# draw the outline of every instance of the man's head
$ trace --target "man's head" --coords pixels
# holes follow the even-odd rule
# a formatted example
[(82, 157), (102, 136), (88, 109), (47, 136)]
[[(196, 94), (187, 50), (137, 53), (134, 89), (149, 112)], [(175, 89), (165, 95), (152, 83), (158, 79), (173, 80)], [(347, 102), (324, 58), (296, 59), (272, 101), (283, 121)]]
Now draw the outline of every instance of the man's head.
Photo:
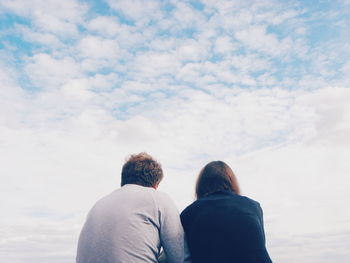
[(138, 154), (132, 155), (128, 158), (122, 169), (121, 186), (128, 184), (135, 184), (147, 187), (152, 187), (157, 188), (158, 184), (159, 184), (163, 177), (163, 172), (160, 164), (148, 154), (143, 152)]

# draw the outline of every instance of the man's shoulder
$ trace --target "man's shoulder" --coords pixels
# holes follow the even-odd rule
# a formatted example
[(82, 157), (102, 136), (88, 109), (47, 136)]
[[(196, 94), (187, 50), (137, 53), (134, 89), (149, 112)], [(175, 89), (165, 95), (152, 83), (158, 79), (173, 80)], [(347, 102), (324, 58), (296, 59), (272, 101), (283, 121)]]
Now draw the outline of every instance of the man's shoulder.
[(159, 212), (162, 214), (175, 214), (179, 216), (179, 212), (177, 207), (175, 203), (171, 197), (166, 193), (158, 190), (157, 190), (153, 192), (153, 196), (154, 200)]
[(156, 190), (152, 193), (154, 197), (155, 198), (157, 203), (165, 204), (169, 204), (169, 203), (173, 204), (174, 203), (170, 196), (166, 193), (158, 190)]
[(143, 187), (135, 185), (127, 185), (115, 190), (101, 198), (97, 201), (91, 209), (89, 213), (99, 211), (110, 210), (110, 206), (118, 206), (120, 210), (123, 207), (142, 207), (147, 208), (153, 207), (160, 211), (169, 211), (178, 210), (174, 202), (167, 193), (147, 187)]
[(109, 203), (113, 196), (117, 190), (116, 190), (112, 191), (112, 192), (101, 197), (96, 201), (90, 210), (90, 213), (94, 211), (99, 209), (104, 206), (108, 203)]

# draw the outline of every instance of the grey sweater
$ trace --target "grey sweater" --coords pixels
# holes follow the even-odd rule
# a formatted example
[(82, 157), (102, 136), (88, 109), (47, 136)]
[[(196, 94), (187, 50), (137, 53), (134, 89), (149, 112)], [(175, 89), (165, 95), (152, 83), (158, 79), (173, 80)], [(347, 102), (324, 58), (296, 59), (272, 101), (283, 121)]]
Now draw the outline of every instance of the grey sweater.
[(184, 233), (181, 224), (178, 211), (171, 199), (165, 194), (152, 188), (131, 184), (127, 184), (98, 201), (90, 211), (87, 218), (79, 238), (76, 263), (157, 263), (161, 248), (163, 247), (168, 263), (183, 263), (185, 254)]

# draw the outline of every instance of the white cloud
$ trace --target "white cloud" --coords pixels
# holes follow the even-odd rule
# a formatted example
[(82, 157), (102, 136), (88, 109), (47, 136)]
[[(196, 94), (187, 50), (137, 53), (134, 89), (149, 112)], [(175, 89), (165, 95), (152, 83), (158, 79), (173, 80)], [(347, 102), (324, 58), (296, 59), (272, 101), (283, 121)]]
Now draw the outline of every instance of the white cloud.
[(21, 113), (25, 110), (25, 106), (27, 102), (28, 97), (26, 93), (18, 86), (16, 80), (17, 74), (11, 70), (12, 69), (0, 62), (0, 112), (2, 113), (0, 116), (0, 127), (18, 127), (18, 125), (21, 121), (22, 116)]
[[(350, 213), (344, 208), (349, 200), (349, 165), (348, 158), (350, 119), (347, 57), (350, 53), (346, 39), (319, 40), (319, 46), (311, 46), (314, 26), (298, 15), (309, 10), (277, 1), (203, 1), (203, 10), (199, 10), (186, 1), (171, 1), (169, 11), (160, 1), (107, 1), (114, 10), (96, 12), (80, 1), (15, 1), (0, 2), (2, 11), (19, 16), (31, 22), (3, 30), (0, 37), (15, 36), (4, 41), (0, 71), (0, 156), (2, 161), (0, 193), (1, 207), (6, 212), (0, 219), (2, 257), (5, 262), (64, 262), (73, 261), (77, 236), (88, 209), (100, 197), (118, 187), (120, 171), (125, 155), (146, 150), (160, 160), (167, 174), (160, 189), (169, 192), (181, 209), (193, 200), (194, 182), (199, 169), (209, 161), (220, 159), (228, 162), (237, 174), (244, 193), (258, 200), (264, 208), (267, 238), (272, 258), (282, 262), (326, 262), (330, 257), (337, 258), (337, 262), (347, 262), (346, 248), (340, 241), (349, 239), (343, 230), (349, 228)], [(21, 255), (7, 253), (21, 250)], [(270, 30), (275, 27), (284, 33)], [(316, 254), (322, 249), (322, 258)]]
[(37, 43), (45, 46), (49, 46), (51, 48), (62, 48), (63, 44), (55, 34), (49, 33), (44, 33), (36, 31), (31, 30), (29, 27), (25, 26), (21, 26), (17, 25), (16, 30), (22, 33), (25, 40), (32, 43)]
[(132, 64), (132, 70), (136, 72), (136, 76), (141, 77), (149, 77), (153, 78), (163, 74), (171, 74), (175, 72), (179, 69), (180, 65), (178, 58), (174, 55), (165, 52), (161, 53), (155, 52), (150, 52), (146, 53), (142, 53), (137, 56)]
[(349, 76), (350, 68), (350, 62), (346, 62), (341, 68), (341, 70), (345, 76), (345, 77), (347, 80), (350, 79), (350, 74)]
[(112, 60), (117, 58), (120, 52), (120, 50), (117, 42), (113, 40), (105, 39), (93, 36), (87, 36), (83, 38), (79, 42), (78, 46), (81, 56), (86, 58), (99, 59), (110, 59)]
[[(159, 101), (144, 101), (135, 105), (128, 120), (117, 120), (104, 108), (110, 103), (121, 103), (130, 96), (127, 89), (108, 91), (108, 98), (102, 93), (89, 93), (88, 100), (83, 103), (76, 102), (85, 98), (78, 92), (76, 98), (73, 90), (85, 92), (84, 87), (94, 84), (95, 79), (69, 81), (58, 93), (47, 93), (46, 98), (42, 93), (32, 104), (35, 109), (26, 113), (27, 117), (42, 125), (24, 127), (17, 132), (10, 128), (2, 129), (2, 155), (6, 164), (3, 168), (8, 190), (2, 193), (13, 197), (11, 213), (1, 220), (6, 226), (11, 219), (11, 214), (16, 214), (19, 221), (0, 241), (9, 249), (17, 249), (23, 246), (23, 240), (43, 240), (39, 234), (34, 235), (31, 228), (25, 222), (29, 220), (38, 221), (38, 213), (49, 213), (53, 218), (64, 215), (73, 217), (72, 221), (63, 221), (63, 235), (70, 235), (70, 252), (56, 255), (56, 260), (73, 258), (73, 249), (79, 229), (79, 225), (68, 234), (67, 227), (74, 222), (81, 225), (87, 209), (100, 196), (118, 186), (120, 168), (125, 154), (145, 150), (155, 155), (164, 165), (168, 177), (161, 188), (172, 194), (181, 208), (192, 200), (194, 179), (201, 166), (212, 159), (223, 159), (232, 165), (238, 176), (244, 192), (260, 201), (265, 209), (267, 238), (277, 240), (283, 235), (294, 233), (316, 232), (340, 218), (349, 218), (348, 214), (330, 200), (325, 199), (324, 192), (329, 192), (339, 198), (346, 198), (347, 188), (343, 182), (350, 168), (347, 164), (345, 150), (333, 139), (325, 147), (322, 141), (331, 139), (328, 126), (345, 132), (349, 129), (347, 100), (350, 95), (346, 88), (327, 88), (309, 92), (278, 89), (247, 90), (241, 89), (223, 89), (207, 93), (183, 87), (176, 98), (157, 97)], [(53, 106), (55, 99), (66, 96), (75, 98), (72, 102), (64, 100), (55, 103), (62, 106), (55, 109), (57, 113), (65, 111), (74, 104), (76, 108), (58, 122), (47, 115), (37, 116), (44, 110), (52, 113), (52, 109), (43, 107), (42, 103)], [(68, 251), (63, 247), (49, 238), (43, 251)], [(270, 250), (273, 257), (284, 259), (279, 246), (273, 245)], [(30, 234), (20, 234), (23, 223)], [(245, 155), (258, 146), (264, 150)], [(330, 215), (324, 217), (324, 210), (332, 206)], [(62, 194), (71, 202), (62, 204)], [(23, 195), (32, 202), (22, 204)], [(23, 261), (30, 256), (25, 253), (21, 255)], [(18, 186), (18, 180), (22, 181), (27, 187)], [(280, 142), (273, 142), (282, 135), (284, 139)], [(14, 162), (23, 164), (13, 169)], [(60, 239), (61, 232), (51, 237)], [(331, 183), (327, 178), (333, 172)], [(318, 205), (321, 199), (325, 205)], [(78, 186), (79, 196), (75, 195)], [(299, 218), (301, 211), (305, 216)], [(45, 236), (50, 232), (43, 230)], [(179, 197), (180, 183), (182, 189)], [(318, 218), (317, 224), (313, 221)], [(11, 99), (17, 100), (18, 96)]]
[(124, 26), (121, 25), (116, 17), (108, 16), (110, 17), (104, 16), (98, 16), (92, 20), (87, 23), (87, 28), (88, 28), (92, 31), (94, 31), (106, 36), (111, 37), (115, 36), (121, 31)]
[(118, 82), (120, 79), (117, 74), (113, 73), (109, 73), (111, 74), (96, 74), (88, 80), (91, 86), (91, 88), (97, 91), (105, 91), (112, 90)]
[(209, 51), (210, 43), (201, 42), (192, 40), (188, 40), (181, 44), (178, 48), (176, 52), (176, 57), (183, 61), (194, 61), (203, 60), (207, 59), (209, 55)]
[(86, 4), (75, 1), (38, 0), (29, 1), (21, 0), (15, 0), (13, 1), (6, 1), (1, 3), (1, 5), (4, 9), (24, 17), (30, 18), (35, 27), (41, 31), (54, 33), (61, 36), (70, 36), (78, 34), (77, 24), (82, 22), (82, 18), (87, 10)]
[(179, 43), (181, 43), (181, 40), (173, 37), (168, 37), (170, 38), (163, 38), (165, 39), (160, 38), (156, 38), (151, 41), (149, 46), (150, 48), (155, 50), (156, 51), (166, 51), (175, 50), (178, 45), (179, 47)]
[(40, 53), (33, 56), (28, 59), (28, 62), (25, 67), (26, 74), (28, 75), (31, 80), (33, 84), (40, 88), (45, 89), (49, 89), (56, 88), (71, 79), (81, 76), (81, 69), (79, 64), (75, 60), (70, 57), (60, 58), (56, 58), (48, 54), (44, 53)]
[(216, 52), (223, 54), (229, 54), (236, 49), (234, 44), (231, 38), (227, 37), (219, 37), (218, 39), (217, 37), (215, 44), (215, 48)]
[(271, 24), (274, 25), (278, 25), (284, 23), (289, 20), (297, 17), (297, 16), (302, 13), (295, 10), (286, 10), (288, 11), (283, 11), (279, 13), (275, 12), (277, 11), (272, 11), (260, 14), (258, 14), (255, 18), (256, 22), (263, 22), (267, 21)]
[(81, 19), (81, 12), (86, 11), (85, 8), (86, 8), (85, 4), (80, 3), (74, 0), (69, 2), (63, 1), (64, 2), (52, 0), (34, 0), (30, 2), (23, 0), (14, 0), (9, 2), (7, 1), (1, 3), (3, 7), (11, 11), (20, 15), (26, 16), (33, 15), (39, 15), (43, 13), (43, 11), (47, 11), (49, 13), (54, 12), (57, 17), (67, 20), (72, 21), (77, 21)]
[(90, 30), (92, 33), (97, 34), (103, 39), (107, 39), (116, 41), (120, 47), (127, 49), (133, 47), (142, 45), (147, 40), (155, 40), (152, 33), (147, 37), (147, 28), (144, 28), (141, 30), (137, 27), (124, 24), (120, 23), (118, 18), (114, 16), (98, 16), (93, 19), (85, 23), (86, 28)]
[(88, 80), (84, 79), (73, 79), (75, 80), (71, 80), (66, 83), (61, 87), (61, 91), (67, 96), (75, 98), (75, 99), (84, 101), (88, 100), (94, 96), (94, 94), (88, 90), (89, 86)]
[(141, 25), (147, 24), (150, 20), (154, 19), (158, 19), (162, 17), (162, 13), (160, 9), (160, 5), (158, 1), (152, 1), (132, 0), (108, 0), (109, 5), (114, 9), (119, 11), (127, 18), (135, 22), (136, 24)]
[(290, 50), (292, 46), (292, 42), (289, 38), (285, 38), (280, 41), (275, 35), (266, 32), (266, 27), (262, 26), (252, 26), (247, 29), (240, 31), (235, 34), (235, 37), (244, 44), (253, 49), (258, 51), (265, 52), (270, 55), (275, 56), (284, 55)]
[(192, 8), (189, 4), (184, 1), (177, 1), (174, 3), (175, 7), (172, 13), (172, 17), (175, 21), (173, 22), (173, 26), (174, 26), (176, 30), (190, 28), (200, 28), (204, 25), (206, 24), (206, 20), (207, 20), (206, 16), (204, 15), (200, 12)]
[(277, 248), (278, 254), (272, 259), (277, 262), (283, 261), (292, 262), (303, 260), (300, 258), (300, 254), (304, 255), (305, 262), (313, 262), (317, 263), (319, 262), (324, 263), (336, 260), (340, 262), (345, 262), (348, 260), (347, 245), (349, 242), (349, 235), (348, 231), (322, 231), (315, 234), (303, 235), (289, 235), (276, 239), (272, 245)]
[(233, 66), (237, 69), (244, 72), (254, 72), (264, 70), (268, 70), (270, 67), (270, 62), (265, 59), (263, 59), (255, 55), (242, 55), (236, 56), (232, 55), (234, 56), (230, 56), (231, 61)]

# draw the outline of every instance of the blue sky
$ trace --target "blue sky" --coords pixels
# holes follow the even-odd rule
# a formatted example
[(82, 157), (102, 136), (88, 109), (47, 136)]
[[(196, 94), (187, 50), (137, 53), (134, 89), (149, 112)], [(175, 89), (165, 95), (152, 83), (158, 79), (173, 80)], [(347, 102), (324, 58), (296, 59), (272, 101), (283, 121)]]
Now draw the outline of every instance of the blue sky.
[(87, 212), (96, 200), (119, 186), (121, 165), (128, 154), (145, 151), (155, 156), (163, 165), (166, 175), (159, 189), (169, 193), (181, 210), (193, 200), (194, 183), (198, 172), (207, 162), (220, 159), (226, 161), (237, 174), (244, 194), (258, 200), (264, 208), (268, 248), (274, 262), (299, 263), (349, 262), (350, 212), (345, 208), (349, 200), (349, 171), (350, 93), (349, 89), (350, 73), (350, 2), (346, 0), (326, 1), (208, 1), (166, 1), (116, 0), (94, 1), (22, 0), (0, 1), (0, 156), (3, 164), (1, 168), (0, 205), (5, 215), (0, 218), (0, 255), (7, 262), (73, 262), (77, 238)]

